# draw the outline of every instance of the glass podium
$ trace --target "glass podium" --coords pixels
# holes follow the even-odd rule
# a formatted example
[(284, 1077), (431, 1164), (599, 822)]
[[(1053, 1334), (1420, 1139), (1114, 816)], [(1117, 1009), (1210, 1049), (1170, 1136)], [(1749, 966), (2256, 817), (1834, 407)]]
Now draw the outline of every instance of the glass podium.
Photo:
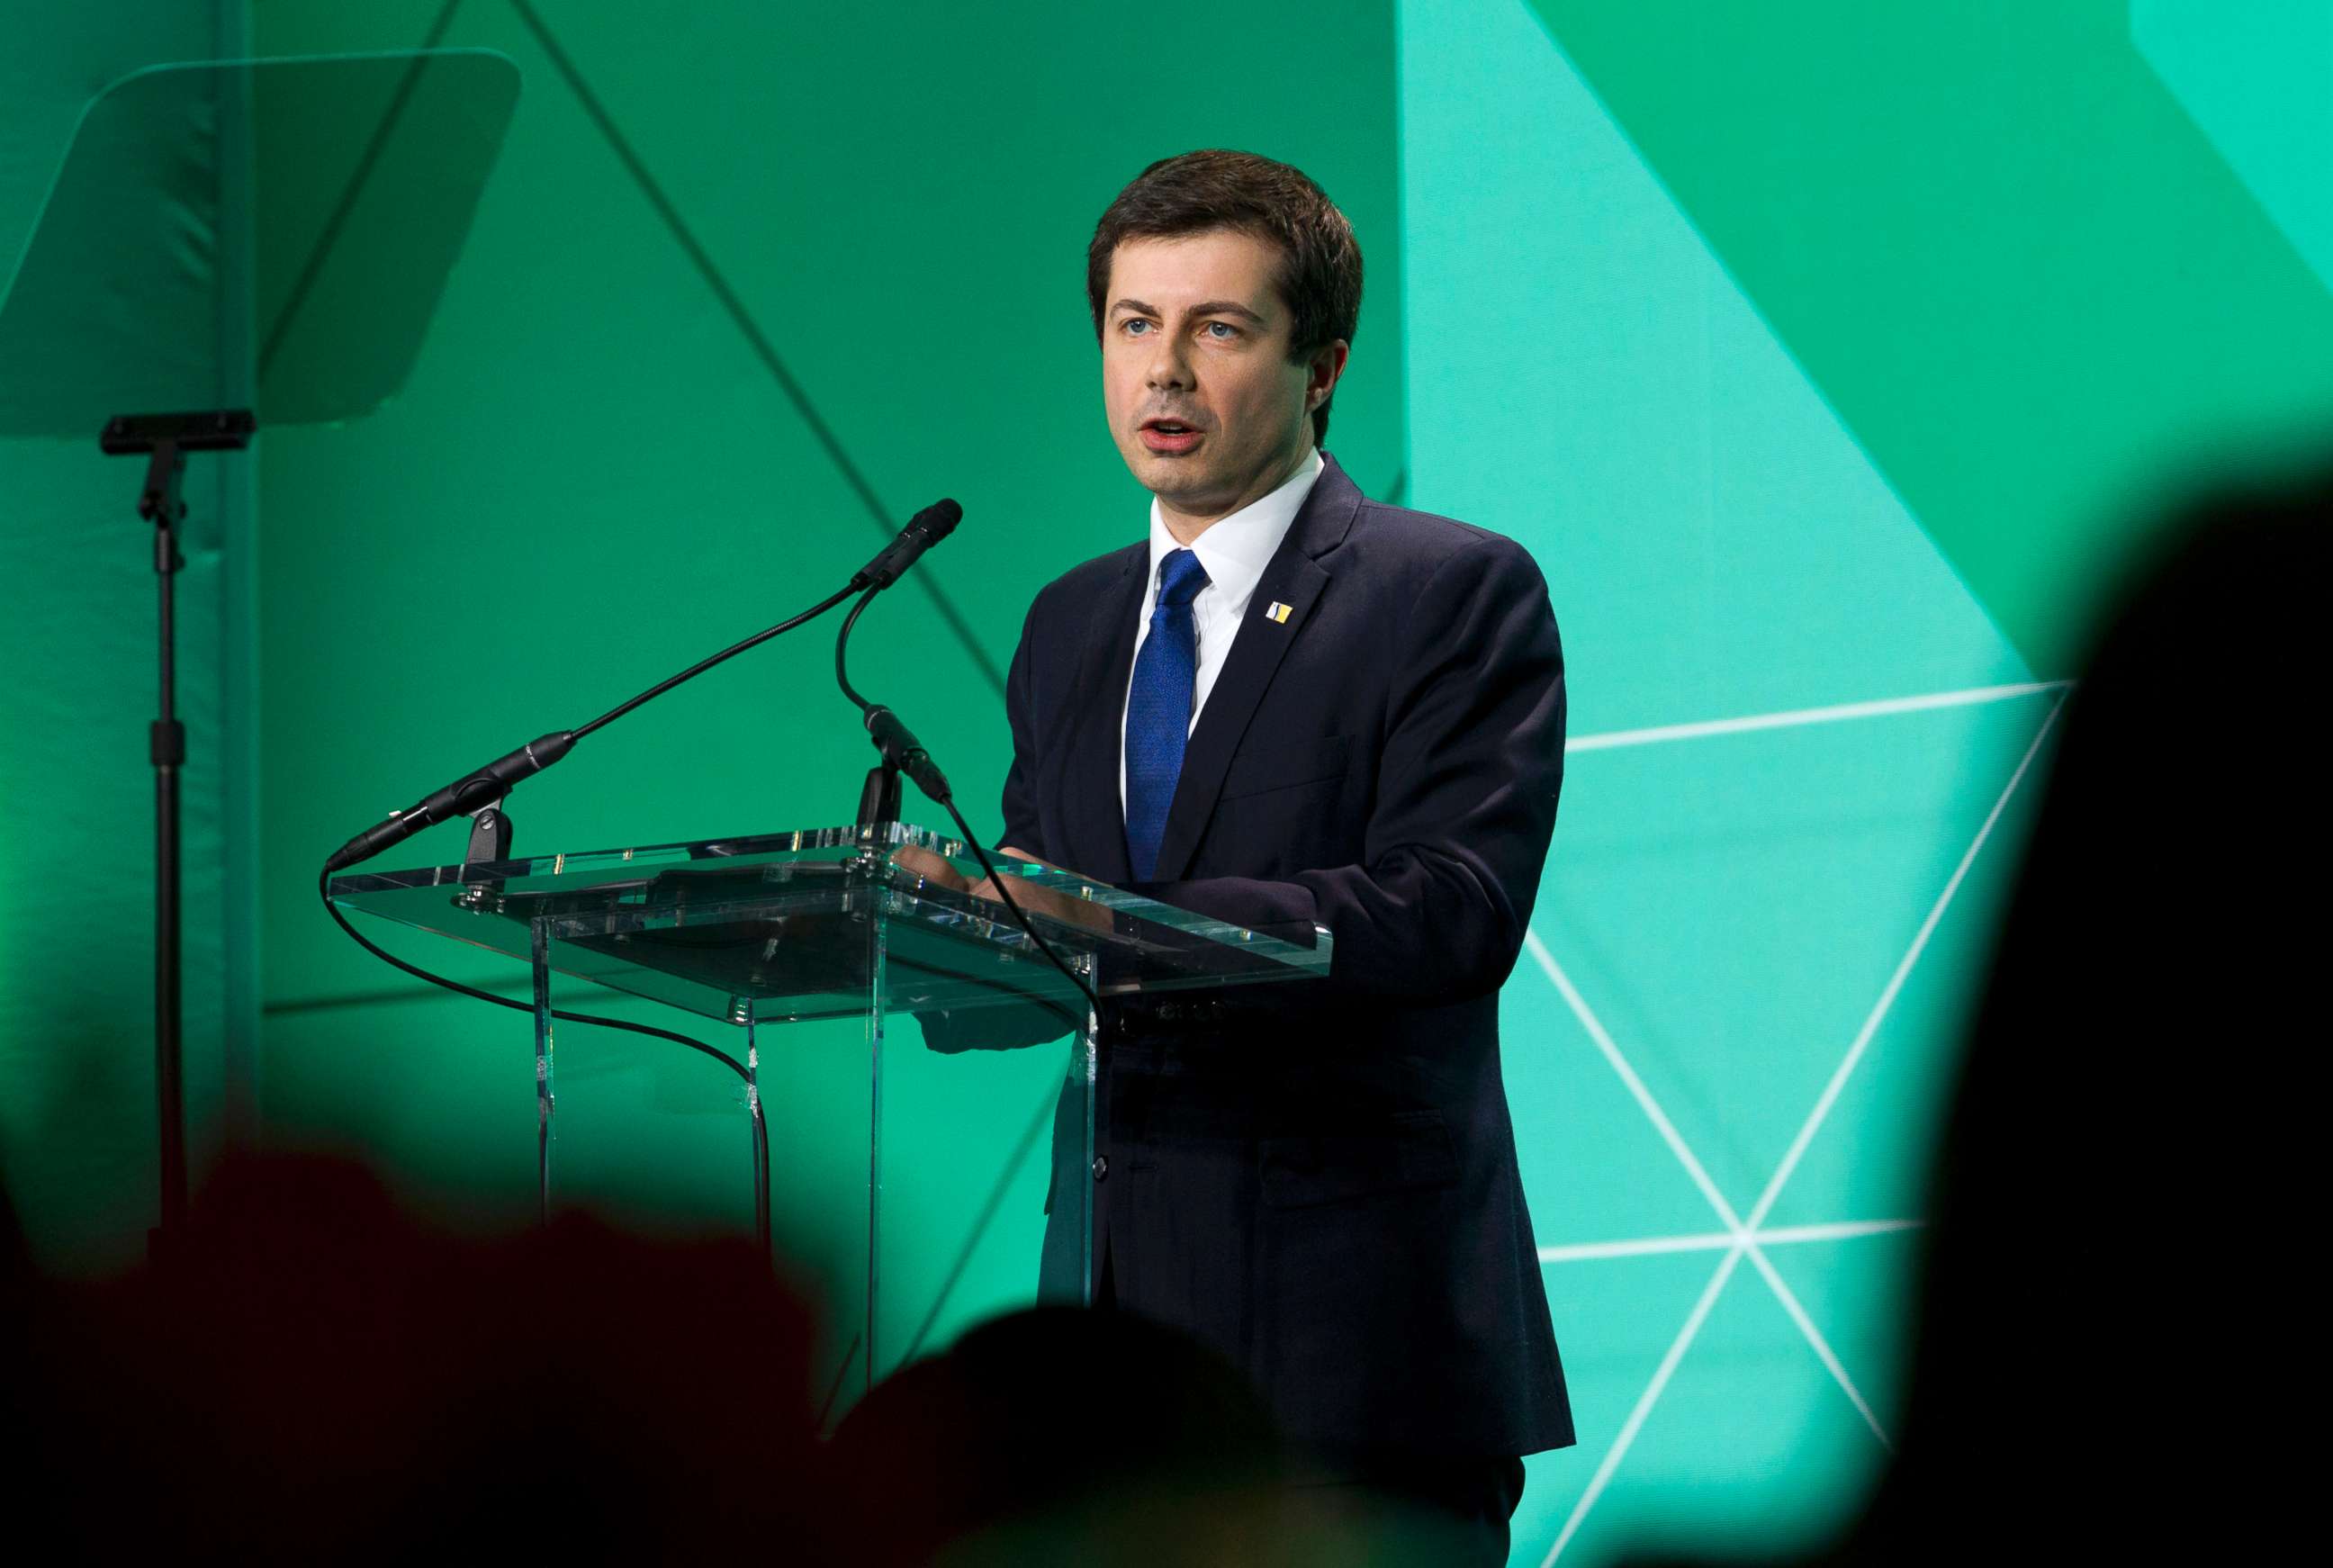
[[(987, 1248), (985, 1296), (963, 1283), (1018, 1169), (1031, 1165), (1045, 1129), (1053, 1134), (1044, 1206), (1047, 1294), (1079, 1300), (1090, 1294), (1093, 1119), (1100, 1029), (1083, 996), (1034, 946), (1000, 904), (974, 898), (899, 863), (907, 846), (945, 859), (972, 883), (983, 875), (961, 841), (896, 822), (343, 876), (328, 887), (336, 905), (525, 960), (533, 967), (538, 1185), (544, 1214), (554, 1205), (558, 1009), (611, 1012), (610, 991), (648, 1005), (624, 1015), (686, 1034), (690, 1015), (722, 1026), (698, 1034), (731, 1064), (741, 1088), (737, 1130), (765, 1236), (773, 1200), (792, 1247), (814, 1236), (840, 1333), (827, 1370), (834, 1392), (855, 1394), (936, 1342), (942, 1323), (1036, 1301), (1041, 1270), (1027, 1214), (1017, 1214), (1021, 1246)], [(1331, 944), (1322, 930), (1310, 948), (1162, 904), (1043, 865), (996, 857), (1034, 926), (1103, 1000), (1326, 976)], [(671, 1056), (678, 1045), (625, 1034), (621, 1049)]]

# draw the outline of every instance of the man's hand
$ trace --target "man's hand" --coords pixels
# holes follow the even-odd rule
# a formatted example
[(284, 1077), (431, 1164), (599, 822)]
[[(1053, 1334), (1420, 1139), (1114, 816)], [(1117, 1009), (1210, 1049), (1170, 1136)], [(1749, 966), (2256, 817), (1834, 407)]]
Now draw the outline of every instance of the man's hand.
[(945, 858), (915, 845), (901, 845), (892, 852), (892, 862), (926, 881), (958, 892), (971, 892), (973, 883)]
[[(1015, 877), (1010, 885), (1013, 901), (1024, 914), (1041, 914), (1066, 924), (1106, 933), (1113, 928), (1110, 910), (1037, 882)], [(994, 880), (984, 877), (974, 884), (946, 859), (913, 845), (902, 845), (893, 852), (892, 861), (928, 882), (994, 903), (1004, 901)], [(999, 852), (1032, 864), (1050, 865), (1032, 855), (1009, 845)]]
[[(1113, 916), (1106, 908), (1071, 896), (1042, 883), (1014, 877), (1011, 879), (1013, 900), (1025, 915), (1042, 914), (1066, 924), (1102, 933), (1112, 930)], [(972, 896), (1000, 902), (1003, 901), (994, 881), (984, 878), (971, 889)], [(1066, 871), (1065, 868), (1055, 867), (1008, 844), (1000, 852), (1021, 861)]]

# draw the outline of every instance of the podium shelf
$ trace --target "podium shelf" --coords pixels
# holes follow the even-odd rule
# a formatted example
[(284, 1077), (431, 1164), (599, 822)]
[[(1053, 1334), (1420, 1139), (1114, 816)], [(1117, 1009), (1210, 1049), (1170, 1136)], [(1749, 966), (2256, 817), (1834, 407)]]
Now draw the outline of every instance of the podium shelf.
[[(873, 831), (840, 827), (385, 872), (359, 872), (334, 879), (328, 892), (340, 906), (530, 962), (537, 921), (543, 925), (554, 971), (726, 1023), (777, 1023), (854, 1015), (865, 1008), (878, 924), (891, 1009), (917, 1012), (1032, 1005), (1060, 1012), (1068, 1029), (1083, 1002), (1002, 907), (917, 875), (895, 858), (907, 845), (941, 856), (974, 882), (983, 874), (960, 841), (905, 823)], [(1097, 993), (1109, 996), (1326, 976), (1332, 949), (1325, 931), (1305, 947), (1043, 866), (995, 856), (999, 872), (1073, 900), (1065, 919), (1030, 909), (1030, 920), (1063, 956), (1091, 957)]]

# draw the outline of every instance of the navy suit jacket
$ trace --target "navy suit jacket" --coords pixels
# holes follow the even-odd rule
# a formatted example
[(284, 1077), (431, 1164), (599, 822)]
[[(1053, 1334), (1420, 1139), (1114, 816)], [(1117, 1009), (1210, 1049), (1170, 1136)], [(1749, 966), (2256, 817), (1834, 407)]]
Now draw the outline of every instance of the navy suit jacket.
[(1334, 936), (1329, 979), (1109, 1006), (1103, 1034), (1094, 1240), (1119, 1306), (1188, 1330), (1242, 1366), (1294, 1438), (1330, 1448), (1512, 1456), (1571, 1443), (1573, 1433), (1501, 1079), (1496, 993), (1518, 957), (1549, 845), (1561, 783), (1565, 704), (1560, 644), (1542, 576), (1524, 549), (1494, 533), (1366, 499), (1330, 457), (1262, 579), (1190, 738), (1152, 883), (1131, 882), (1119, 791), (1121, 717), (1149, 562), (1146, 542), (1080, 565), (1040, 592), (1029, 612), (1007, 684), (1013, 759), (1003, 794), (1004, 843), (1115, 885), (1309, 943), (1316, 922)]

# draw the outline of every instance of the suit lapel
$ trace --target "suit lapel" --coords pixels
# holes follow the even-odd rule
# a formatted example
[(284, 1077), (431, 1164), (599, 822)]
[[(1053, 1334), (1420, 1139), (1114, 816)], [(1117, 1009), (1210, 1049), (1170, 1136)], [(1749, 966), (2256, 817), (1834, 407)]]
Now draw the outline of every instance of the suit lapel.
[[(1324, 468), (1257, 585), (1243, 620), (1192, 735), (1163, 834), (1156, 877), (1161, 881), (1183, 879), (1220, 794), (1226, 772), (1247, 727), (1290, 648), (1310, 625), (1311, 612), (1330, 575), (1317, 559), (1342, 542), (1362, 497), (1334, 460), (1324, 454)], [(1266, 613), (1276, 603), (1289, 607), (1284, 620)]]
[(1087, 628), (1070, 711), (1076, 716), (1064, 770), (1063, 817), (1069, 841), (1058, 851), (1062, 863), (1113, 886), (1133, 880), (1126, 845), (1119, 778), (1124, 699), (1130, 676), (1137, 621), (1145, 588), (1148, 554), (1147, 544), (1131, 549), (1119, 576), (1097, 600)]

